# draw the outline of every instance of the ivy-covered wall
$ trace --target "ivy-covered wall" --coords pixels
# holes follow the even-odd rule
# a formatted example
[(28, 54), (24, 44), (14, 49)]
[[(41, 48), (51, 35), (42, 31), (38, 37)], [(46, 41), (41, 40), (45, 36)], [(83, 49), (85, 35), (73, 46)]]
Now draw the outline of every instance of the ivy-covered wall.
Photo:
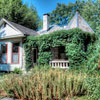
[[(38, 36), (29, 36), (27, 37), (25, 42), (24, 45), (26, 56), (26, 69), (27, 69), (33, 66), (32, 61), (32, 56), (31, 52), (32, 48), (38, 48), (39, 52), (38, 50), (38, 63), (39, 65), (48, 64), (52, 57), (51, 49), (50, 49), (51, 47), (64, 46), (65, 48), (66, 55), (68, 56), (69, 63), (70, 67), (74, 67), (75, 65), (75, 67), (79, 66), (84, 62), (86, 61), (88, 55), (90, 55), (91, 51), (92, 53), (94, 47), (93, 46), (95, 43), (97, 39), (97, 37), (94, 33), (84, 32), (81, 30), (77, 28), (75, 29), (67, 30), (63, 30), (52, 32), (54, 33)], [(88, 48), (92, 47), (91, 48), (91, 49)]]

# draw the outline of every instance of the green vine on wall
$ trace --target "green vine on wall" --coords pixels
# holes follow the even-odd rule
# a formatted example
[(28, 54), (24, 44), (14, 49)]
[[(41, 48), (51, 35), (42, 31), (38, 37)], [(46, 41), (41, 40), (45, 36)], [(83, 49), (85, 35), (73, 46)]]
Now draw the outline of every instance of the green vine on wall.
[[(93, 48), (94, 43), (96, 42), (97, 38), (97, 37), (94, 33), (84, 32), (81, 30), (77, 28), (76, 29), (66, 30), (62, 30), (53, 32), (50, 34), (43, 35), (39, 36), (28, 36), (26, 39), (25, 43), (24, 43), (26, 58), (26, 69), (27, 69), (33, 66), (32, 64), (32, 60), (31, 49), (34, 48), (38, 48), (38, 63), (39, 65), (48, 64), (51, 59), (52, 61), (52, 56), (51, 49), (49, 48), (53, 47), (64, 46), (66, 50), (65, 50), (67, 57), (68, 55), (69, 64), (71, 67), (76, 66), (76, 67), (82, 64), (82, 62), (86, 61), (87, 57), (86, 56), (90, 55), (90, 50), (89, 52), (88, 49), (89, 47)], [(91, 51), (92, 52), (93, 49)]]

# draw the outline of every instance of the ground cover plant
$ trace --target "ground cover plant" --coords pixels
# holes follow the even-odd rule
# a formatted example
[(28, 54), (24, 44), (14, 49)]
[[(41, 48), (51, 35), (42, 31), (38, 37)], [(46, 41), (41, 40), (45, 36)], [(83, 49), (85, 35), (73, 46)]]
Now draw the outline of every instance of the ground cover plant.
[(33, 73), (30, 74), (25, 76), (19, 77), (14, 77), (9, 79), (5, 79), (4, 82), (0, 83), (0, 89), (5, 92), (7, 96), (15, 98), (22, 100), (64, 100), (68, 98), (73, 98), (75, 96), (79, 96), (84, 95), (82, 96), (86, 95), (87, 91), (85, 84), (85, 80), (86, 76), (84, 73), (84, 75), (80, 73), (72, 72), (66, 71), (68, 70), (52, 69), (36, 69), (36, 72), (34, 69)]
[(100, 75), (97, 71), (93, 72), (96, 74), (92, 74), (82, 73), (77, 70), (71, 70), (57, 69), (53, 69), (47, 66), (43, 67), (44, 66), (40, 66), (35, 68), (34, 69), (30, 74), (22, 75), (17, 75), (13, 74), (13, 73), (7, 76), (5, 76), (4, 80), (0, 81), (0, 97), (4, 96), (14, 98), (21, 100), (69, 100), (67, 99), (76, 100), (99, 100), (100, 98), (100, 79)]

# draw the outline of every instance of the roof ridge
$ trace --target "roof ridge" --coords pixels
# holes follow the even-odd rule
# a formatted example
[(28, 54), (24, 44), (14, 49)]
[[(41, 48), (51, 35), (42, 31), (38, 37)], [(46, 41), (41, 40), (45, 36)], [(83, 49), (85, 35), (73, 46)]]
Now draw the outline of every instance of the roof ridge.
[(22, 27), (29, 29), (33, 31), (36, 31), (32, 29), (24, 26), (20, 24), (10, 21), (7, 22), (13, 23)]

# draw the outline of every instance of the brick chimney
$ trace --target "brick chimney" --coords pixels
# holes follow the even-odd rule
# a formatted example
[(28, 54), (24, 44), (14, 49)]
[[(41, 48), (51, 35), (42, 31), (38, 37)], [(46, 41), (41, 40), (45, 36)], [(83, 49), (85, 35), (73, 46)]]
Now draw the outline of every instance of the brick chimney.
[(46, 31), (49, 29), (49, 14), (44, 14), (43, 17), (43, 30)]

